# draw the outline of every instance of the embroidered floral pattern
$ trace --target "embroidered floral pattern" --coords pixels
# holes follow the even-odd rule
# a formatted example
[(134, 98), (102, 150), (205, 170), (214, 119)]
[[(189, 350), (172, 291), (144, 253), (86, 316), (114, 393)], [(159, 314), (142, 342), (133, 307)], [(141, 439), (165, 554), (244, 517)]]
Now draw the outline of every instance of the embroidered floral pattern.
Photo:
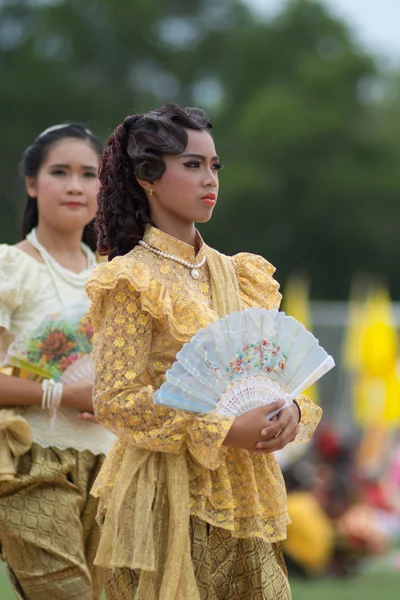
[[(285, 370), (287, 355), (281, 349), (279, 345), (276, 341), (269, 341), (264, 339), (257, 343), (250, 343), (244, 347), (242, 351), (237, 353), (224, 370), (231, 380), (234, 380), (236, 375), (249, 374), (256, 372), (254, 371), (262, 370), (266, 373), (281, 371)], [(217, 365), (208, 359), (206, 359), (206, 365), (218, 375), (221, 371), (221, 367)], [(207, 352), (205, 346), (203, 351)]]

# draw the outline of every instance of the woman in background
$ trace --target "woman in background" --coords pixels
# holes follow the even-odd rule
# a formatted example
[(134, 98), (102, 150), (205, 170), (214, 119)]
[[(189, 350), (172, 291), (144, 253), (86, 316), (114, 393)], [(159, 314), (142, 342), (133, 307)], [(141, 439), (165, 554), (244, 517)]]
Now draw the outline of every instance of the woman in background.
[[(88, 493), (114, 436), (93, 421), (92, 384), (89, 380), (62, 386), (50, 380), (39, 381), (27, 372), (13, 367), (11, 376), (0, 373), (0, 445), (2, 461), (0, 467), (0, 542), (2, 554), (14, 588), (20, 598), (32, 600), (91, 600), (99, 598), (102, 586), (101, 571), (92, 565), (98, 542), (98, 531), (95, 519), (97, 501)], [(18, 336), (40, 324), (49, 315), (66, 309), (79, 311), (88, 304), (85, 287), (88, 278), (96, 264), (94, 232), (92, 222), (95, 212), (98, 187), (98, 167), (102, 149), (101, 141), (89, 130), (77, 124), (62, 124), (44, 130), (24, 153), (21, 165), (28, 196), (23, 222), (23, 240), (15, 246), (0, 245), (0, 364), (9, 365), (7, 351)], [(52, 411), (58, 412), (54, 428), (50, 426)]]

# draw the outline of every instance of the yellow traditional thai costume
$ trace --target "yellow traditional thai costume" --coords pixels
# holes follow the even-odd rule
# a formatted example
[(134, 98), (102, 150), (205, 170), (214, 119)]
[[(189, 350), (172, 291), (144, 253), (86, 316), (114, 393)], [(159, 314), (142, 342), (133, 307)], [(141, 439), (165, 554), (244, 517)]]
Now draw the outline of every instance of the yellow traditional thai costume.
[[(94, 567), (93, 562), (98, 542), (98, 526), (96, 522), (97, 501), (89, 493), (101, 465), (114, 437), (101, 426), (77, 418), (76, 411), (60, 408), (54, 428), (50, 428), (51, 415), (39, 406), (0, 409), (0, 548), (14, 588), (19, 597), (35, 600), (92, 600), (100, 597), (102, 585), (101, 569)], [(53, 271), (16, 247), (2, 244), (0, 248), (0, 366), (7, 365), (7, 350), (17, 336), (32, 329), (49, 315), (63, 309), (62, 298), (70, 305), (88, 303), (84, 285), (93, 269), (86, 269), (72, 278), (78, 280), (76, 284), (63, 277), (62, 267)], [(92, 263), (97, 261), (89, 248), (85, 247)], [(20, 369), (6, 369), (10, 374), (21, 375)]]
[[(284, 480), (274, 456), (252, 453), (222, 445), (233, 420), (216, 413), (196, 414), (153, 405), (154, 391), (160, 387), (180, 348), (201, 328), (230, 312), (253, 307), (278, 308), (280, 301), (278, 286), (272, 276), (274, 269), (264, 258), (247, 254), (227, 257), (206, 246), (198, 236), (199, 253), (195, 256), (194, 248), (148, 225), (143, 239), (151, 247), (192, 263), (199, 263), (205, 255), (207, 262), (198, 279), (193, 279), (187, 267), (138, 246), (129, 253), (97, 268), (88, 283), (87, 290), (92, 303), (89, 315), (95, 330), (94, 354), (96, 366), (95, 409), (98, 420), (119, 436), (105, 462), (92, 492), (100, 498), (99, 517), (102, 527), (101, 540), (95, 563), (105, 568), (107, 599), (164, 600), (199, 600), (234, 599), (287, 600), (290, 592), (278, 542), (284, 538), (288, 521)], [(321, 416), (321, 409), (304, 398), (299, 400), (302, 416), (297, 440), (303, 442), (310, 438)]]

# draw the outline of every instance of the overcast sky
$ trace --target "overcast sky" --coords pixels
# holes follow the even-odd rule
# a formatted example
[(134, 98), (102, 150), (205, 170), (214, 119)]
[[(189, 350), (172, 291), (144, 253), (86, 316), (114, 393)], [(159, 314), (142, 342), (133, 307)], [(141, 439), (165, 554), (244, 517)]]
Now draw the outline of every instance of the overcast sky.
[[(393, 61), (400, 62), (400, 0), (323, 0), (334, 12), (346, 18), (351, 25), (359, 39), (371, 50), (392, 59)], [(247, 0), (265, 14), (273, 14), (284, 5), (285, 0)]]

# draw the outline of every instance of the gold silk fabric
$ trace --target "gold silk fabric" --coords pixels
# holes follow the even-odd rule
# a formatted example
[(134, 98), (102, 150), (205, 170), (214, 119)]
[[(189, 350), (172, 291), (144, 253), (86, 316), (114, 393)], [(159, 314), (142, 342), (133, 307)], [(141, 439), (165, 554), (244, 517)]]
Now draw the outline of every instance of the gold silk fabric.
[[(273, 454), (260, 455), (222, 445), (233, 420), (217, 413), (197, 414), (154, 405), (153, 394), (165, 380), (165, 373), (172, 365), (180, 348), (201, 328), (230, 312), (251, 307), (278, 308), (280, 303), (279, 286), (273, 278), (274, 268), (263, 258), (248, 254), (227, 257), (206, 246), (198, 235), (199, 252), (195, 255), (194, 248), (152, 227), (147, 227), (144, 239), (150, 246), (193, 263), (199, 263), (205, 254), (208, 263), (200, 269), (200, 278), (194, 281), (188, 267), (157, 255), (139, 245), (128, 254), (98, 266), (88, 283), (87, 290), (92, 303), (89, 315), (95, 330), (94, 351), (96, 370), (94, 397), (96, 415), (100, 422), (119, 436), (108, 456), (92, 491), (100, 500), (99, 516), (103, 529), (96, 563), (106, 568), (119, 567), (143, 569), (137, 597), (193, 599), (198, 597), (190, 556), (188, 528), (190, 515), (230, 532), (237, 538), (258, 537), (271, 542), (285, 539), (287, 521), (285, 483)], [(321, 410), (306, 398), (300, 398), (302, 417), (297, 441), (308, 441), (320, 420)], [(168, 523), (168, 537), (161, 530)]]
[(29, 425), (22, 417), (12, 410), (8, 409), (0, 409), (0, 482), (3, 481), (13, 480), (16, 474), (16, 465), (18, 458), (30, 449), (32, 444), (32, 433)]

